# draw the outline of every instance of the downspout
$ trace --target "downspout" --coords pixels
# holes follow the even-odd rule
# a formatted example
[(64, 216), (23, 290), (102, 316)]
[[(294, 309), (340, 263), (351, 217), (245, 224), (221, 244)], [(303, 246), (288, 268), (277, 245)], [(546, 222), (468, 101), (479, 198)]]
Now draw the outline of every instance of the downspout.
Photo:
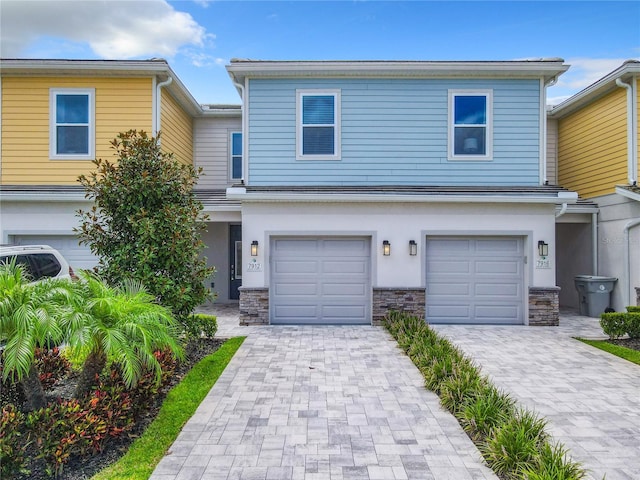
[(630, 265), (631, 260), (630, 255), (630, 238), (629, 231), (634, 227), (640, 225), (640, 217), (631, 221), (625, 225), (624, 230), (625, 252), (624, 264), (625, 268), (624, 273), (624, 285), (626, 289), (627, 305), (634, 305), (634, 300), (631, 293), (631, 288)]
[(624, 83), (620, 78), (616, 78), (616, 85), (627, 90), (627, 146), (628, 168), (628, 180), (630, 185), (636, 185), (637, 179), (637, 144), (634, 133), (637, 131), (636, 126), (636, 117), (634, 101), (634, 83), (630, 84)]
[(155, 115), (154, 136), (158, 137), (157, 136), (161, 129), (161, 89), (166, 86), (170, 85), (173, 81), (173, 77), (169, 76), (166, 81), (156, 84), (156, 96)]
[(568, 204), (567, 203), (563, 203), (560, 210), (556, 213), (555, 217), (558, 218), (566, 213), (568, 206)]
[(591, 224), (592, 230), (592, 269), (593, 275), (598, 275), (598, 213), (592, 213), (592, 220)]
[(547, 98), (547, 88), (548, 88), (556, 84), (558, 80), (558, 74), (546, 83), (543, 83), (541, 105), (542, 103), (541, 112), (542, 133), (541, 138), (541, 158), (542, 180), (542, 185), (548, 185), (547, 170), (547, 110), (546, 106)]
[(241, 182), (244, 186), (246, 184), (245, 179), (247, 178), (248, 160), (248, 151), (247, 146), (248, 144), (245, 125), (245, 86), (235, 80), (235, 75), (233, 79), (233, 84), (240, 90), (241, 94), (241, 122), (242, 144), (242, 173)]

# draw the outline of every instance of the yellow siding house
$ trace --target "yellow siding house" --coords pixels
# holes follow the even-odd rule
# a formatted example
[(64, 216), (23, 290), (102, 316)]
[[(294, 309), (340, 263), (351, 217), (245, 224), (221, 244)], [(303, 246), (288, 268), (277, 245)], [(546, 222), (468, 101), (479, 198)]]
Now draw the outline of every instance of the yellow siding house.
[[(622, 311), (626, 305), (634, 305), (640, 302), (640, 192), (638, 186), (640, 127), (640, 61), (630, 60), (582, 91), (552, 109), (549, 114), (550, 121), (557, 122), (557, 184), (579, 193), (577, 194), (598, 204), (598, 212), (593, 222), (593, 235), (591, 241), (591, 251), (596, 261), (591, 272), (577, 270), (576, 263), (581, 262), (580, 255), (575, 255), (581, 233), (575, 225), (564, 232), (566, 243), (572, 245), (573, 255), (568, 256), (565, 271), (618, 278), (612, 296), (612, 307)], [(571, 291), (573, 286), (566, 285)]]
[(0, 137), (0, 243), (47, 244), (59, 249), (76, 268), (91, 267), (97, 262), (87, 247), (79, 245), (73, 229), (78, 226), (77, 209), (86, 209), (89, 205), (77, 180), (80, 174), (89, 174), (96, 166), (91, 162), (97, 158), (115, 159), (111, 141), (120, 133), (131, 129), (142, 130), (154, 135), (160, 130), (162, 149), (173, 152), (182, 163), (193, 164), (193, 119), (202, 113), (202, 107), (197, 103), (164, 60), (133, 61), (73, 60), (11, 60), (0, 60), (0, 102), (1, 108)]

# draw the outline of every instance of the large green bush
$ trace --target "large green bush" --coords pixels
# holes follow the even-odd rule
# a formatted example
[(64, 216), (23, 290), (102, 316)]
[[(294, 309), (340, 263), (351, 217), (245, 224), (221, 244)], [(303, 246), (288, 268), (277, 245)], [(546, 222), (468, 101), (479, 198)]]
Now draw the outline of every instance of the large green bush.
[(159, 140), (142, 132), (132, 130), (120, 134), (111, 143), (117, 155), (117, 162), (100, 159), (94, 161), (96, 170), (87, 176), (80, 176), (79, 181), (85, 189), (87, 198), (94, 201), (94, 206), (88, 211), (78, 211), (82, 226), (78, 230), (82, 242), (89, 245), (93, 253), (99, 256), (98, 272), (111, 284), (116, 284), (127, 278), (137, 278), (164, 305), (170, 308), (179, 321), (188, 322), (190, 313), (208, 297), (209, 291), (204, 285), (205, 279), (213, 274), (214, 269), (206, 267), (206, 260), (200, 255), (204, 246), (200, 235), (205, 229), (206, 217), (202, 215), (202, 204), (196, 200), (193, 190), (199, 174), (192, 166), (180, 163), (173, 155), (162, 151)]
[(605, 313), (601, 314), (600, 324), (605, 334), (606, 334), (612, 339), (618, 338), (626, 334), (631, 338), (640, 338), (640, 312), (635, 311), (635, 307), (627, 307), (628, 312), (619, 312)]

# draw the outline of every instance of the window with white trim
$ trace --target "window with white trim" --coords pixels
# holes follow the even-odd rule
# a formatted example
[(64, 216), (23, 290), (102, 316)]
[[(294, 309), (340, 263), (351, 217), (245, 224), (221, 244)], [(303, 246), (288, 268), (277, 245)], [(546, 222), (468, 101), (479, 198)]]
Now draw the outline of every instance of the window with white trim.
[(94, 160), (95, 156), (95, 89), (73, 89), (62, 88), (50, 90), (50, 159)]
[(242, 143), (242, 132), (231, 132), (230, 137), (230, 178), (234, 180), (243, 179), (242, 172)]
[(489, 160), (493, 157), (492, 124), (492, 90), (449, 90), (449, 137), (448, 160)]
[(301, 160), (339, 160), (341, 156), (340, 145), (340, 90), (297, 90), (296, 97), (297, 118), (296, 145), (297, 150), (296, 159)]

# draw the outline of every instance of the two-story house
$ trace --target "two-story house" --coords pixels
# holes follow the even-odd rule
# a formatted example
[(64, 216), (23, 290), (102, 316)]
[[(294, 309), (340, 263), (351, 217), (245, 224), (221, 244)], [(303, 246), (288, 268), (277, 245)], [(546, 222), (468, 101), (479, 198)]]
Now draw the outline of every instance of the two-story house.
[(640, 304), (640, 190), (637, 185), (640, 162), (638, 147), (640, 140), (640, 62), (632, 59), (572, 97), (549, 111), (549, 131), (555, 131), (557, 158), (557, 168), (552, 174), (552, 181), (579, 193), (581, 197), (596, 203), (599, 209), (589, 223), (558, 223), (558, 240), (563, 247), (558, 258), (558, 284), (562, 287), (561, 304), (577, 308), (578, 296), (572, 287), (574, 274), (594, 274), (619, 278), (612, 294), (612, 307), (620, 311), (627, 305)]
[(0, 236), (1, 243), (32, 244), (48, 244), (60, 250), (74, 268), (91, 268), (98, 262), (86, 245), (79, 245), (73, 228), (80, 226), (76, 211), (90, 207), (76, 178), (92, 171), (94, 158), (116, 159), (110, 143), (119, 132), (135, 129), (155, 134), (160, 131), (162, 149), (173, 153), (179, 161), (203, 168), (197, 191), (209, 217), (208, 231), (205, 235), (206, 251), (209, 265), (215, 265), (219, 273), (206, 281), (221, 301), (237, 298), (239, 282), (232, 274), (235, 267), (235, 245), (239, 238), (240, 212), (239, 204), (227, 201), (224, 190), (242, 176), (241, 106), (203, 106), (197, 103), (165, 60), (129, 61), (21, 60), (0, 60), (1, 97)]
[(243, 182), (227, 190), (227, 198), (241, 203), (243, 264), (240, 306), (242, 323), (370, 324), (378, 322), (388, 309), (405, 309), (425, 316), (432, 323), (556, 324), (558, 320), (558, 290), (556, 283), (556, 214), (571, 207), (577, 200), (577, 194), (547, 184), (546, 88), (569, 67), (558, 59), (531, 61), (459, 62), (342, 61), (265, 61), (233, 60), (227, 69), (242, 98)]

